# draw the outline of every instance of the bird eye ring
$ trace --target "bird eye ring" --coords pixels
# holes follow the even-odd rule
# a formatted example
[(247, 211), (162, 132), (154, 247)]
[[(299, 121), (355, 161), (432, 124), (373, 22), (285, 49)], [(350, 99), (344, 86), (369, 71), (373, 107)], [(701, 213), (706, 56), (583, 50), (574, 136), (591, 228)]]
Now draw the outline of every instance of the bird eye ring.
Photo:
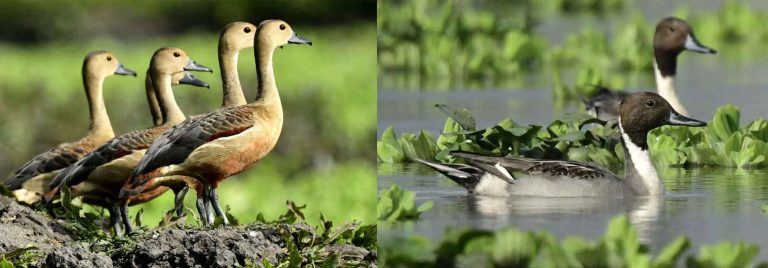
[(650, 100), (646, 102), (646, 106), (649, 107), (653, 107), (655, 104), (656, 103), (652, 100)]

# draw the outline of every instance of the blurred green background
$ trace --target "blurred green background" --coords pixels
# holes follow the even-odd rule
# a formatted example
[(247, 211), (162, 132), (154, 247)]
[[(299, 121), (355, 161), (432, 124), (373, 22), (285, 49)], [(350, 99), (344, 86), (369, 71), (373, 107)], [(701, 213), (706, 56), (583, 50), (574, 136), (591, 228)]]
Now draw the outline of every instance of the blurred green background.
[[(187, 116), (215, 110), (221, 103), (221, 84), (217, 58), (218, 34), (222, 27), (231, 21), (246, 21), (256, 24), (265, 19), (280, 18), (290, 23), (296, 32), (314, 42), (313, 46), (287, 46), (275, 52), (274, 67), (285, 115), (283, 133), (275, 150), (264, 160), (246, 172), (229, 179), (219, 187), (222, 202), (241, 222), (252, 222), (260, 212), (270, 221), (286, 211), (285, 200), (307, 205), (305, 212), (310, 223), (318, 223), (320, 214), (335, 222), (356, 220), (374, 224), (375, 188), (374, 150), (376, 119), (376, 50), (375, 1), (304, 1), (79, 1), (3, 1), (0, 5), (0, 173), (7, 177), (28, 159), (60, 143), (80, 139), (88, 127), (88, 113), (80, 73), (83, 57), (91, 50), (110, 50), (127, 67), (139, 72), (138, 78), (114, 76), (105, 81), (104, 98), (116, 134), (152, 126), (144, 92), (144, 75), (153, 51), (162, 46), (175, 46), (183, 49), (198, 62), (215, 69), (214, 74), (198, 73), (197, 77), (212, 84), (210, 90), (186, 86), (175, 87), (175, 97)], [(244, 49), (239, 55), (239, 72), (247, 100), (255, 98), (256, 82), (253, 49)], [(157, 200), (131, 209), (132, 214), (144, 207), (143, 223), (156, 226), (165, 211), (171, 208), (172, 194), (167, 193)], [(193, 208), (194, 194), (188, 194), (187, 206)]]

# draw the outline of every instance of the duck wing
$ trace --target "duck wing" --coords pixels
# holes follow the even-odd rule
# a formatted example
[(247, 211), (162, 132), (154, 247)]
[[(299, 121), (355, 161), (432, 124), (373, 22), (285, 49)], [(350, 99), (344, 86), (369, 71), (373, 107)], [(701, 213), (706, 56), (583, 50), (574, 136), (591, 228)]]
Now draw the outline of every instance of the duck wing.
[(249, 105), (240, 106), (223, 109), (188, 120), (176, 126), (153, 142), (133, 172), (128, 182), (133, 188), (143, 183), (139, 176), (153, 171), (158, 168), (181, 163), (197, 148), (216, 139), (236, 135), (254, 126), (256, 120), (254, 116), (255, 108)]
[(503, 157), (487, 156), (469, 152), (457, 151), (452, 151), (451, 155), (464, 158), (468, 164), (475, 166), (492, 166), (498, 169), (501, 167), (522, 171), (528, 173), (542, 173), (554, 176), (560, 176), (571, 177), (575, 179), (586, 179), (607, 178), (616, 177), (614, 174), (607, 170), (590, 164), (573, 161), (555, 160), (544, 160), (510, 156)]
[(85, 156), (89, 148), (84, 148), (84, 142), (78, 141), (79, 142), (65, 143), (60, 145), (50, 150), (35, 156), (23, 165), (10, 177), (5, 181), (5, 185), (11, 190), (19, 190), (27, 180), (39, 175), (66, 168)]
[(147, 149), (152, 142), (156, 138), (168, 128), (164, 127), (156, 127), (148, 129), (132, 131), (119, 136), (112, 139), (90, 153), (57, 175), (51, 183), (51, 188), (59, 186), (66, 182), (69, 187), (85, 180), (92, 171), (101, 166), (121, 157), (132, 153), (133, 151)]

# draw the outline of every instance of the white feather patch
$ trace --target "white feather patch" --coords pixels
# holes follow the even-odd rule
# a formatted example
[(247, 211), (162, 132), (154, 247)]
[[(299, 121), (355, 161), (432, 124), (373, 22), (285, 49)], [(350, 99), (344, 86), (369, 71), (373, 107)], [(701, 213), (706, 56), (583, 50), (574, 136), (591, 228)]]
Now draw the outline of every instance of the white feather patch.
[(631, 141), (630, 137), (625, 133), (620, 120), (619, 121), (619, 125), (621, 133), (629, 154), (629, 159), (633, 164), (635, 169), (642, 179), (643, 184), (649, 191), (651, 195), (658, 195), (663, 193), (663, 186), (656, 170), (650, 158), (650, 155), (648, 151), (642, 149)]
[(510, 181), (515, 181), (516, 179), (504, 168), (499, 164), (501, 163), (497, 163), (493, 166)]

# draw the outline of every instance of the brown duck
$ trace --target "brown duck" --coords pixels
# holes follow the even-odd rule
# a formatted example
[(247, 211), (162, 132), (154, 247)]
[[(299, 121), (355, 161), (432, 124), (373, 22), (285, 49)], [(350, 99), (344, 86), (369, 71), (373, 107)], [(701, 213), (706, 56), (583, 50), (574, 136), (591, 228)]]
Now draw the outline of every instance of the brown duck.
[[(174, 78), (181, 76), (179, 83), (208, 87), (207, 84), (193, 77), (188, 71), (211, 71), (211, 69), (196, 63), (182, 50), (177, 48), (161, 48), (155, 52), (151, 60), (148, 73), (152, 76), (151, 80), (163, 117), (163, 123), (157, 127), (129, 132), (114, 138), (87, 155), (82, 159), (65, 170), (55, 177), (51, 185), (52, 190), (46, 195), (46, 199), (50, 200), (57, 194), (60, 187), (65, 185), (71, 188), (73, 196), (83, 196), (83, 200), (92, 204), (107, 207), (110, 212), (110, 221), (115, 230), (115, 234), (120, 234), (120, 221), (129, 228), (127, 212), (127, 208), (118, 206), (117, 197), (120, 189), (148, 147), (156, 138), (176, 124), (185, 120), (185, 116), (175, 101), (171, 87), (174, 83)], [(164, 191), (160, 188), (133, 200), (134, 204), (148, 200)], [(125, 231), (130, 233), (130, 228)]]
[(283, 121), (282, 107), (274, 76), (272, 64), (272, 56), (275, 49), (287, 44), (311, 44), (310, 41), (298, 36), (285, 21), (270, 20), (260, 23), (257, 28), (254, 45), (258, 80), (258, 95), (256, 100), (245, 105), (223, 109), (210, 113), (174, 130), (171, 134), (157, 140), (150, 148), (133, 173), (121, 192), (120, 197), (127, 198), (160, 185), (194, 181), (203, 186), (197, 189), (197, 208), (205, 224), (212, 224), (214, 219), (208, 206), (212, 206), (216, 214), (228, 225), (228, 220), (220, 206), (216, 189), (223, 180), (247, 169), (266, 156), (274, 147), (280, 135)]
[(20, 167), (5, 183), (19, 201), (31, 204), (40, 200), (41, 195), (49, 190), (48, 186), (52, 178), (65, 168), (79, 160), (88, 153), (108, 140), (115, 136), (110, 122), (102, 95), (103, 83), (106, 78), (115, 74), (136, 76), (136, 72), (125, 68), (111, 52), (105, 51), (94, 51), (87, 54), (84, 60), (82, 68), (82, 77), (86, 95), (89, 104), (90, 124), (87, 134), (79, 140), (74, 142), (61, 144), (50, 150), (36, 156)]

